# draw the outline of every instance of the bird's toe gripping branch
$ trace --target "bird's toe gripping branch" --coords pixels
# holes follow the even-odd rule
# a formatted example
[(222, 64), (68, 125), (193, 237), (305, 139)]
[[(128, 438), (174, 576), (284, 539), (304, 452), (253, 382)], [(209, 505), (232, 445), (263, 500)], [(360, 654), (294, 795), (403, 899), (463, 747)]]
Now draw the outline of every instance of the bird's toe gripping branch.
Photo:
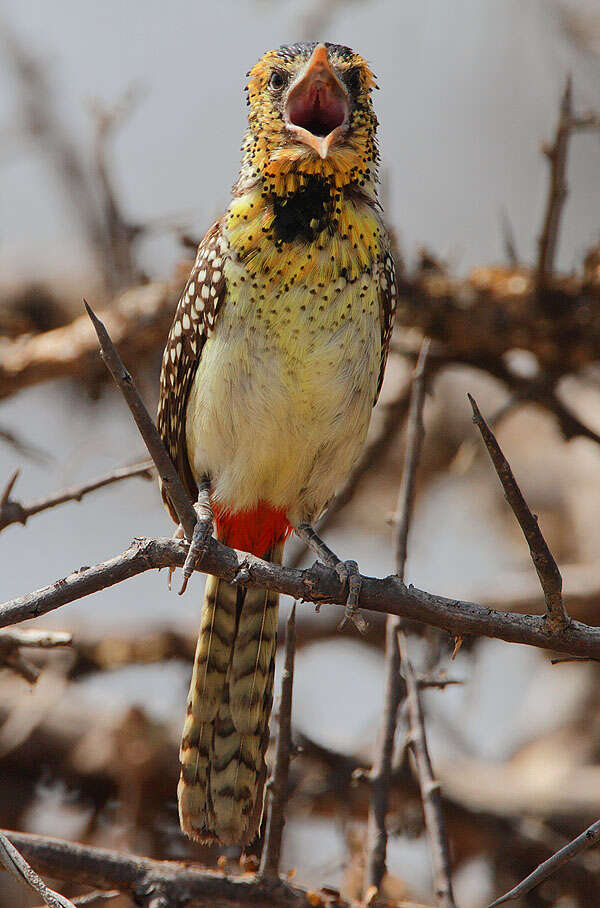
[(362, 633), (366, 632), (368, 625), (358, 608), (361, 586), (361, 578), (357, 561), (341, 561), (319, 536), (310, 524), (303, 523), (297, 525), (294, 529), (299, 538), (303, 540), (308, 547), (314, 551), (322, 562), (335, 570), (343, 584), (347, 584), (348, 592), (344, 616), (339, 626), (341, 630), (349, 621)]
[(360, 573), (357, 562), (353, 560), (339, 561), (335, 566), (335, 570), (343, 583), (347, 583), (348, 593), (344, 616), (337, 628), (341, 630), (350, 620), (361, 633), (366, 633), (368, 626), (366, 620), (358, 609), (358, 605), (362, 583)]
[(183, 594), (187, 587), (189, 579), (206, 550), (214, 528), (214, 516), (210, 501), (210, 483), (206, 481), (200, 484), (197, 501), (194, 506), (197, 518), (183, 568), (183, 578), (179, 595)]

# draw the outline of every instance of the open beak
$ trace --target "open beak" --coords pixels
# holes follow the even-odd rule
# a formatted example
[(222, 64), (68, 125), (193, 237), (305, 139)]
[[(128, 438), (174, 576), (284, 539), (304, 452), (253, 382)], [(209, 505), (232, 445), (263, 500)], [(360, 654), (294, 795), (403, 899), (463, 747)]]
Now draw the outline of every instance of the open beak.
[(288, 95), (286, 107), (286, 126), (303, 143), (317, 152), (322, 159), (326, 158), (331, 147), (347, 128), (349, 109), (347, 92), (329, 62), (326, 46), (320, 43), (315, 49), (300, 80), (292, 87)]

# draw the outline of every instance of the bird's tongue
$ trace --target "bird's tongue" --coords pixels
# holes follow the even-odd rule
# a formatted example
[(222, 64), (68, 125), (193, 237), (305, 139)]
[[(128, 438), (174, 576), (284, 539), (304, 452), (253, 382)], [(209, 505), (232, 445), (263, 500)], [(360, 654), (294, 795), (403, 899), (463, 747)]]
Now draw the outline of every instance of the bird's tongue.
[(291, 123), (304, 129), (316, 136), (322, 137), (326, 136), (343, 123), (345, 118), (346, 108), (341, 98), (332, 91), (328, 84), (321, 82), (308, 85), (306, 90), (295, 94), (288, 105), (288, 116)]

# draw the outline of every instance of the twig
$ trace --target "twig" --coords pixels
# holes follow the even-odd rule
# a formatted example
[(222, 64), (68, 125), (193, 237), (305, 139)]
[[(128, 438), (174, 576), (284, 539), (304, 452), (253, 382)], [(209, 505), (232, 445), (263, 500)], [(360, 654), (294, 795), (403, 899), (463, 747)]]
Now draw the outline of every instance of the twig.
[[(433, 867), (436, 895), (443, 908), (455, 908), (451, 877), (448, 843), (442, 808), (441, 790), (438, 783), (434, 782), (431, 762), (428, 751), (419, 682), (410, 661), (407, 640), (402, 632), (399, 619), (387, 619), (394, 622), (400, 661), (403, 667), (406, 686), (406, 699), (410, 720), (410, 731), (409, 742), (414, 752)], [(409, 436), (407, 462), (403, 474), (395, 522), (397, 527), (397, 545), (396, 554), (397, 572), (403, 580), (407, 555), (408, 538), (414, 503), (416, 474), (424, 436), (423, 410), (425, 390), (424, 369), (430, 343), (424, 340), (416, 367), (409, 425)]]
[(18, 651), (10, 649), (7, 653), (0, 655), (0, 667), (9, 669), (21, 677), (30, 684), (35, 684), (40, 676), (40, 669)]
[(116, 128), (121, 125), (126, 118), (130, 116), (140, 97), (139, 86), (133, 85), (127, 90), (119, 103), (109, 108), (96, 101), (92, 103), (92, 112), (95, 126), (93, 148), (96, 175), (101, 193), (101, 200), (106, 231), (106, 240), (111, 250), (114, 270), (113, 288), (133, 285), (140, 280), (141, 276), (136, 264), (134, 245), (144, 231), (141, 225), (130, 223), (123, 215), (112, 180), (107, 160), (107, 141)]
[(19, 647), (48, 649), (70, 645), (72, 641), (72, 634), (64, 632), (40, 631), (32, 629), (13, 629), (0, 631), (0, 667), (6, 667), (18, 674), (31, 684), (36, 682), (40, 674), (40, 669), (29, 660), (19, 651)]
[(423, 411), (425, 392), (426, 366), (430, 343), (426, 338), (422, 344), (413, 376), (413, 385), (410, 404), (408, 428), (406, 461), (403, 473), (394, 522), (396, 529), (396, 574), (403, 581), (407, 554), (408, 537), (414, 502), (416, 473), (420, 457), (424, 434)]
[(76, 908), (73, 902), (48, 887), (23, 857), (11, 841), (0, 830), (0, 860), (4, 866), (13, 877), (36, 891), (42, 898), (45, 904), (51, 908)]
[(100, 902), (109, 901), (120, 896), (121, 894), (119, 890), (102, 891), (98, 890), (85, 895), (77, 897), (74, 897), (74, 904), (79, 908)]
[(39, 630), (33, 629), (12, 629), (0, 631), (0, 648), (5, 646), (47, 649), (71, 645), (72, 640), (72, 634), (68, 632)]
[[(394, 575), (378, 579), (362, 575), (360, 607), (380, 613), (397, 615), (443, 629), (453, 636), (483, 636), (537, 647), (570, 655), (600, 659), (600, 628), (572, 620), (563, 628), (554, 628), (545, 615), (528, 615), (501, 611), (459, 599), (450, 599), (423, 591), (411, 585), (406, 586)], [(152, 569), (183, 566), (188, 544), (170, 538), (138, 539), (123, 553), (105, 562), (79, 570), (47, 587), (0, 604), (0, 627), (6, 627), (39, 616)], [(287, 568), (229, 548), (211, 538), (198, 571), (211, 574), (231, 582), (243, 565), (248, 569), (244, 585), (277, 591), (302, 601), (345, 604), (344, 589), (336, 572), (317, 562), (306, 570)]]
[[(379, 892), (386, 869), (387, 835), (386, 820), (398, 708), (402, 689), (402, 681), (400, 673), (400, 657), (397, 634), (401, 618), (388, 616), (386, 623), (386, 642), (385, 657), (386, 661), (383, 717), (376, 754), (371, 773), (371, 793), (368, 824), (365, 892)], [(425, 391), (425, 376), (429, 341), (424, 339), (413, 375), (409, 411), (406, 455), (394, 521), (396, 528), (396, 574), (403, 582), (407, 551), (407, 539), (415, 491), (415, 481), (424, 432), (422, 415)]]
[(70, 501), (80, 501), (87, 494), (111, 484), (133, 477), (152, 478), (153, 464), (150, 460), (146, 462), (118, 468), (96, 479), (82, 485), (70, 487), (26, 505), (11, 498), (11, 494), (20, 471), (16, 471), (10, 479), (0, 499), (0, 531), (11, 524), (16, 523), (25, 524), (29, 517)]
[(573, 115), (572, 102), (572, 78), (568, 76), (561, 101), (559, 119), (553, 145), (543, 148), (550, 165), (550, 183), (542, 231), (538, 241), (539, 251), (537, 270), (538, 286), (543, 289), (552, 275), (558, 238), (561, 217), (568, 190), (566, 175), (568, 147), (569, 139), (574, 132), (600, 129), (600, 118), (594, 113), (578, 116)]
[(514, 900), (529, 892), (550, 876), (558, 869), (577, 855), (593, 846), (597, 845), (600, 838), (600, 820), (594, 823), (580, 835), (565, 846), (536, 868), (533, 872), (507, 893), (492, 903), (488, 908), (493, 908)]
[(111, 373), (129, 408), (142, 436), (181, 523), (188, 539), (192, 538), (196, 520), (196, 515), (192, 504), (183, 486), (175, 468), (163, 444), (161, 437), (138, 392), (131, 376), (123, 364), (102, 321), (97, 317), (85, 299), (84, 305), (97, 333), (103, 360)]
[(572, 79), (568, 76), (561, 102), (559, 120), (553, 146), (544, 149), (550, 165), (550, 183), (542, 231), (538, 242), (539, 250), (537, 270), (538, 283), (540, 287), (544, 287), (553, 269), (561, 215), (567, 194), (566, 171), (568, 144), (572, 128)]
[(505, 208), (503, 207), (500, 212), (500, 221), (505, 257), (508, 264), (513, 267), (517, 266), (519, 262), (519, 258), (517, 250), (513, 227)]
[(399, 642), (402, 658), (402, 663), (407, 692), (407, 703), (410, 720), (409, 743), (414, 754), (421, 793), (427, 833), (432, 857), (436, 895), (442, 908), (456, 908), (452, 889), (450, 861), (443, 814), (442, 798), (440, 785), (434, 777), (426, 739), (423, 711), (417, 678), (410, 660), (406, 656), (406, 639), (400, 631)]
[(529, 546), (531, 557), (539, 578), (546, 604), (548, 622), (563, 628), (569, 620), (565, 611), (562, 598), (562, 576), (539, 527), (537, 519), (530, 510), (521, 492), (510, 467), (495, 437), (485, 421), (473, 397), (468, 393), (473, 412), (473, 420), (479, 429), (495, 469), (505, 492), (505, 496), (519, 523)]
[(450, 678), (445, 675), (445, 673), (436, 676), (424, 675), (417, 675), (417, 683), (420, 690), (432, 688), (443, 690), (448, 686), (456, 686), (464, 684), (464, 680)]
[(18, 453), (22, 456), (41, 464), (47, 464), (53, 459), (51, 455), (43, 449), (33, 444), (14, 432), (4, 427), (0, 427), (0, 439), (8, 444)]
[(36, 139), (47, 157), (64, 189), (65, 196), (79, 218), (92, 250), (104, 275), (114, 284), (119, 271), (99, 208), (94, 187), (86, 166), (72, 137), (64, 126), (57, 112), (48, 78), (43, 66), (20, 42), (3, 21), (0, 25), (0, 35), (7, 57), (15, 72), (21, 96), (21, 111), (26, 133)]
[(296, 635), (295, 624), (296, 604), (294, 603), (286, 626), (285, 660), (281, 683), (281, 696), (279, 712), (277, 744), (273, 772), (268, 788), (269, 792), (269, 806), (259, 876), (266, 878), (278, 878), (283, 829), (285, 824), (285, 811), (288, 795), (288, 780), (291, 750), (291, 718)]

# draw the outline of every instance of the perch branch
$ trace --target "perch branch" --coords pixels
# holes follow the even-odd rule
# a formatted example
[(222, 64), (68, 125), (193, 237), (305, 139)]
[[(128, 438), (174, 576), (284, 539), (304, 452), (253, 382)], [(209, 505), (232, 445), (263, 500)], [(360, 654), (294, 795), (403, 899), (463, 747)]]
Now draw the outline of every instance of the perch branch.
[[(280, 881), (246, 875), (236, 878), (212, 871), (195, 869), (176, 862), (154, 860), (52, 838), (3, 830), (4, 834), (39, 871), (53, 877), (102, 889), (117, 889), (133, 898), (136, 904), (149, 905), (160, 896), (164, 901), (157, 904), (184, 906), (209, 906), (216, 908), (252, 905), (262, 908), (309, 908), (321, 903), (311, 894)], [(340, 901), (338, 905), (342, 908), (346, 905)]]
[[(382, 579), (362, 575), (360, 608), (384, 614), (392, 614), (441, 628), (454, 636), (484, 636), (537, 647), (568, 655), (600, 659), (600, 628), (572, 620), (563, 628), (552, 627), (546, 616), (504, 612), (467, 601), (434, 595), (410, 585), (406, 587), (394, 574)], [(187, 543), (167, 538), (137, 539), (125, 552), (105, 562), (79, 570), (39, 590), (0, 604), (0, 627), (6, 627), (39, 616), (152, 569), (184, 566)], [(263, 561), (255, 556), (231, 549), (212, 538), (198, 570), (231, 582), (243, 565), (247, 571), (244, 582), (247, 586), (273, 590), (300, 600), (341, 605), (345, 603), (344, 588), (335, 572), (318, 562), (307, 570), (293, 569)]]

